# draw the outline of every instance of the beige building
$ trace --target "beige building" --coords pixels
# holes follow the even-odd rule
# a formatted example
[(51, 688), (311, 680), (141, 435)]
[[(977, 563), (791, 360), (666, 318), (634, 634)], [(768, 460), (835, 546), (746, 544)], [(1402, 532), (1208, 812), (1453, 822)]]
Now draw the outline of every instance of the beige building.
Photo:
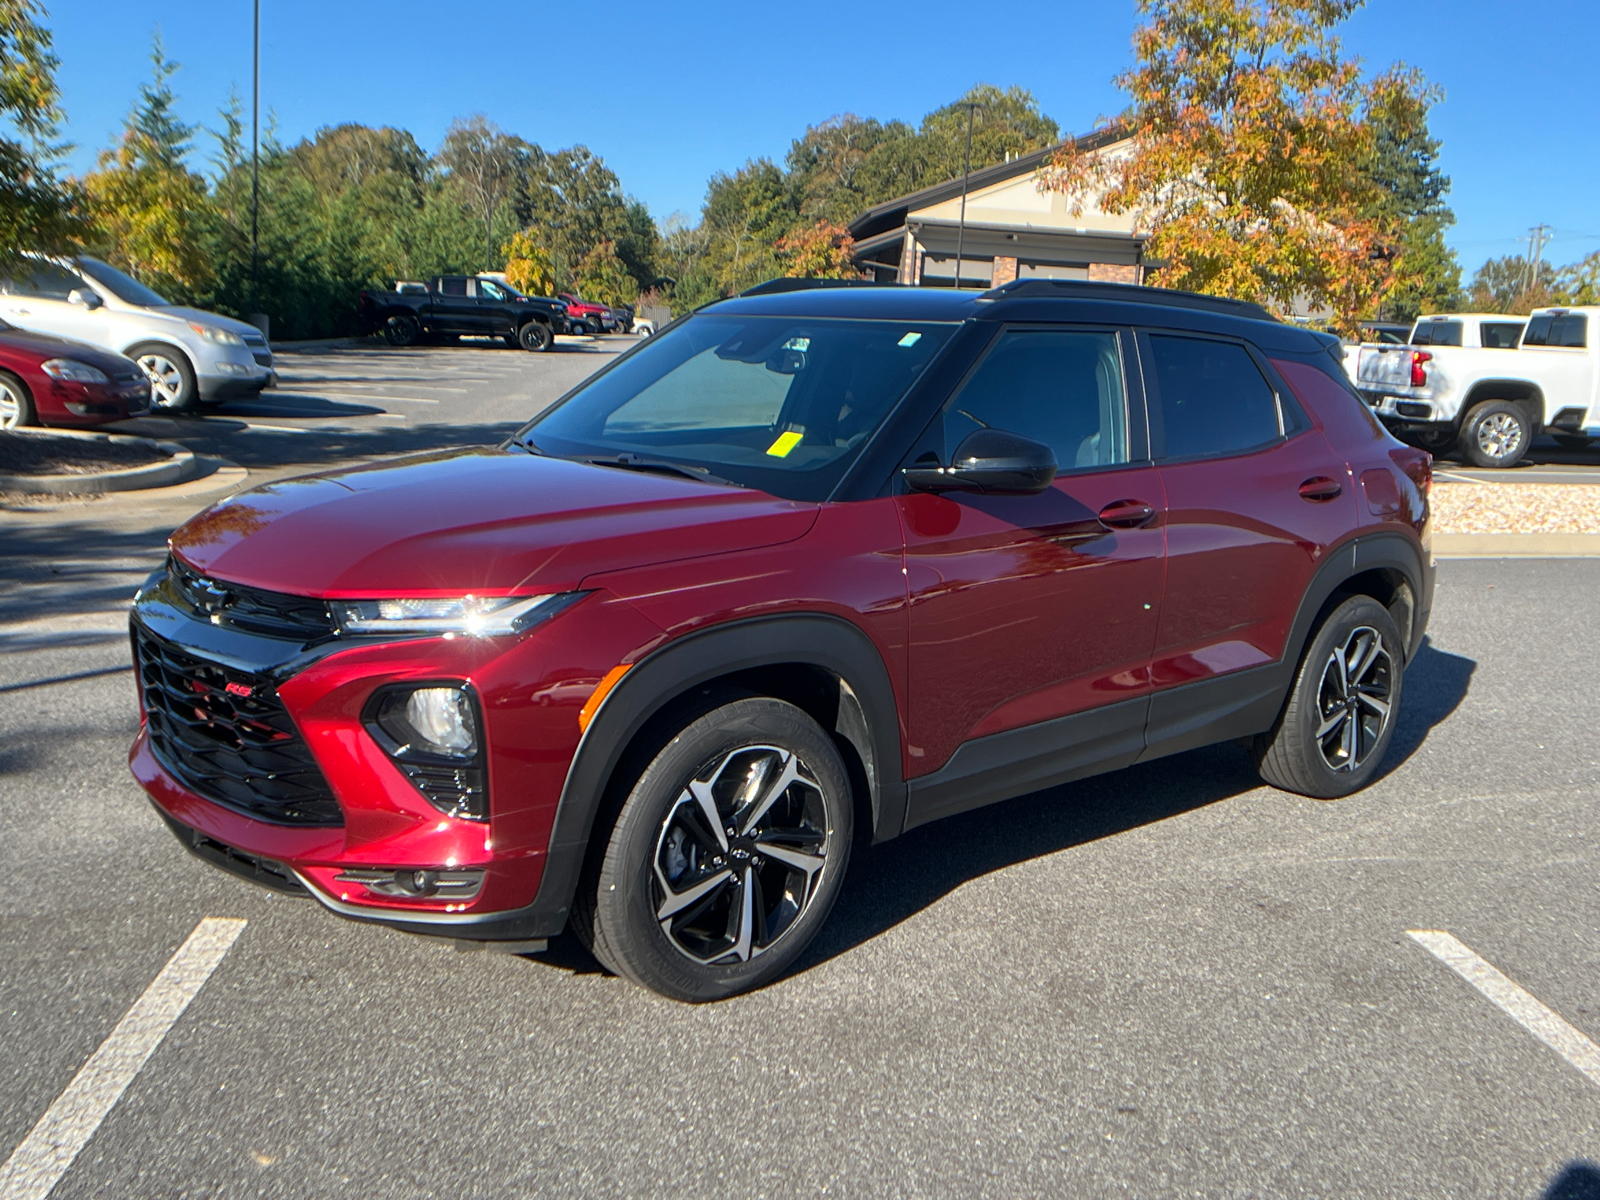
[[(1135, 234), (1133, 214), (1107, 215), (1089, 200), (1077, 215), (1070, 211), (1075, 197), (1038, 189), (1036, 172), (1057, 150), (1053, 147), (971, 173), (968, 183), (964, 234), (960, 234), (962, 182), (960, 178), (879, 205), (858, 216), (848, 228), (855, 239), (854, 262), (878, 280), (925, 286), (954, 286), (959, 239), (963, 286), (993, 287), (1018, 278), (1084, 279), (1126, 283), (1143, 282), (1143, 240)], [(1080, 149), (1114, 155), (1126, 141), (1124, 133), (1113, 127), (1077, 140)]]

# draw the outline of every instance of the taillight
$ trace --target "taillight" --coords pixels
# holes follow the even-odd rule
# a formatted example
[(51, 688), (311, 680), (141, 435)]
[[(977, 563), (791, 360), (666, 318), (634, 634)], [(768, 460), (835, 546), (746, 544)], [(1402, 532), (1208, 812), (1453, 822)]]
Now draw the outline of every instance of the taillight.
[(1431, 492), (1432, 472), (1432, 456), (1428, 452), (1408, 446), (1391, 450), (1390, 457), (1396, 464), (1416, 485), (1425, 498)]
[(1411, 354), (1410, 385), (1417, 388), (1426, 386), (1427, 380), (1425, 364), (1432, 360), (1432, 352), (1413, 350)]

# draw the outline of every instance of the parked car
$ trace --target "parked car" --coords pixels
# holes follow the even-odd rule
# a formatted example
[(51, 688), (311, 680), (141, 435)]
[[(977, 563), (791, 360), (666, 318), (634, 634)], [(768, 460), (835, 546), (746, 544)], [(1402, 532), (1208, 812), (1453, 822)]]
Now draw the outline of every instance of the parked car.
[(481, 276), (439, 276), (424, 286), (402, 281), (393, 292), (362, 291), (358, 301), (361, 326), (368, 332), (380, 332), (391, 346), (409, 346), (426, 337), (452, 338), (464, 335), (494, 336), (530, 351), (541, 352), (549, 348), (555, 334), (567, 331), (566, 306), (555, 300), (525, 296), (505, 282)]
[(652, 336), (656, 331), (654, 321), (647, 317), (637, 317), (632, 324), (632, 332), (642, 338)]
[(1567, 448), (1582, 448), (1600, 433), (1600, 344), (1596, 326), (1600, 308), (1542, 308), (1531, 313), (1514, 354), (1494, 348), (1430, 341), (1427, 349), (1362, 344), (1346, 354), (1347, 368), (1354, 357), (1352, 378), (1377, 415), (1400, 438), (1438, 453), (1456, 448), (1467, 461), (1483, 467), (1509, 467), (1522, 459), (1535, 436), (1546, 431)]
[(575, 294), (561, 293), (557, 297), (567, 304), (572, 326), (571, 333), (578, 334), (596, 335), (615, 328), (616, 317), (606, 305), (581, 300)]
[(77, 342), (19, 330), (0, 320), (0, 430), (38, 424), (54, 426), (93, 426), (144, 414), (150, 407), (151, 383), (140, 367), (128, 358)]
[(272, 353), (264, 336), (253, 325), (214, 313), (172, 304), (163, 297), (115, 267), (87, 255), (65, 260), (30, 255), (27, 266), (0, 280), (0, 317), (17, 328), (96, 346), (136, 361), (152, 381), (152, 408), (169, 412), (193, 410), (197, 405), (255, 396), (273, 380)]
[(614, 332), (621, 334), (628, 334), (634, 332), (635, 310), (632, 306), (622, 304), (609, 306), (615, 322)]
[(1428, 546), (1429, 457), (1388, 436), (1347, 384), (1333, 338), (1275, 323), (1255, 305), (1122, 285), (1023, 280), (983, 293), (868, 286), (749, 295), (703, 308), (601, 370), (500, 447), (444, 452), (271, 485), (221, 501), (172, 535), (170, 563), (138, 593), (131, 618), (143, 712), (130, 766), (184, 846), (215, 865), (361, 921), (527, 951), (570, 926), (614, 972), (684, 1001), (720, 998), (775, 979), (805, 950), (838, 894), (853, 848), (1021, 794), (1037, 805), (1067, 802), (1039, 790), (1215, 742), (1244, 741), (1267, 782), (1302, 795), (1336, 798), (1365, 786), (1380, 769), (1401, 710), (1404, 670), (1425, 633), (1435, 585)]

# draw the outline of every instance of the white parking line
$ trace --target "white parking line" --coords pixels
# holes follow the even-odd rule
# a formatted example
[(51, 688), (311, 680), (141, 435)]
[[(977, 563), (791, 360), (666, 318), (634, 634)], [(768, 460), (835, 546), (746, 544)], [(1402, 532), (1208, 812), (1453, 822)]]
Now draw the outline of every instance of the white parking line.
[(297, 427), (288, 427), (265, 424), (245, 421), (246, 428), (254, 430), (300, 434), (312, 432), (309, 428)]
[(44, 1200), (182, 1013), (214, 971), (247, 923), (241, 918), (206, 918), (201, 922), (0, 1169), (0, 1200)]
[(1454, 971), (1541, 1041), (1558, 1053), (1600, 1088), (1600, 1046), (1510, 979), (1448, 932), (1409, 929), (1407, 934)]
[(427, 398), (381, 394), (362, 394), (342, 392), (325, 391), (313, 394), (318, 398), (326, 398), (368, 401), (380, 400), (386, 402), (393, 401), (411, 403), (438, 404), (440, 400), (436, 398)]

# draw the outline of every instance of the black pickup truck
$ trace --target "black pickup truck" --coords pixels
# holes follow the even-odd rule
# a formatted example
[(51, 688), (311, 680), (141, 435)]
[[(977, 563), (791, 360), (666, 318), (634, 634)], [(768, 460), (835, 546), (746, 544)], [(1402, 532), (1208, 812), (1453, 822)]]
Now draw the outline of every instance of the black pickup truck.
[(396, 291), (363, 291), (358, 300), (362, 327), (368, 332), (380, 331), (391, 346), (408, 346), (425, 338), (450, 339), (463, 335), (496, 336), (530, 351), (544, 351), (550, 347), (555, 334), (568, 332), (566, 304), (558, 300), (525, 296), (501, 281), (477, 276), (438, 276), (426, 285), (402, 283)]

